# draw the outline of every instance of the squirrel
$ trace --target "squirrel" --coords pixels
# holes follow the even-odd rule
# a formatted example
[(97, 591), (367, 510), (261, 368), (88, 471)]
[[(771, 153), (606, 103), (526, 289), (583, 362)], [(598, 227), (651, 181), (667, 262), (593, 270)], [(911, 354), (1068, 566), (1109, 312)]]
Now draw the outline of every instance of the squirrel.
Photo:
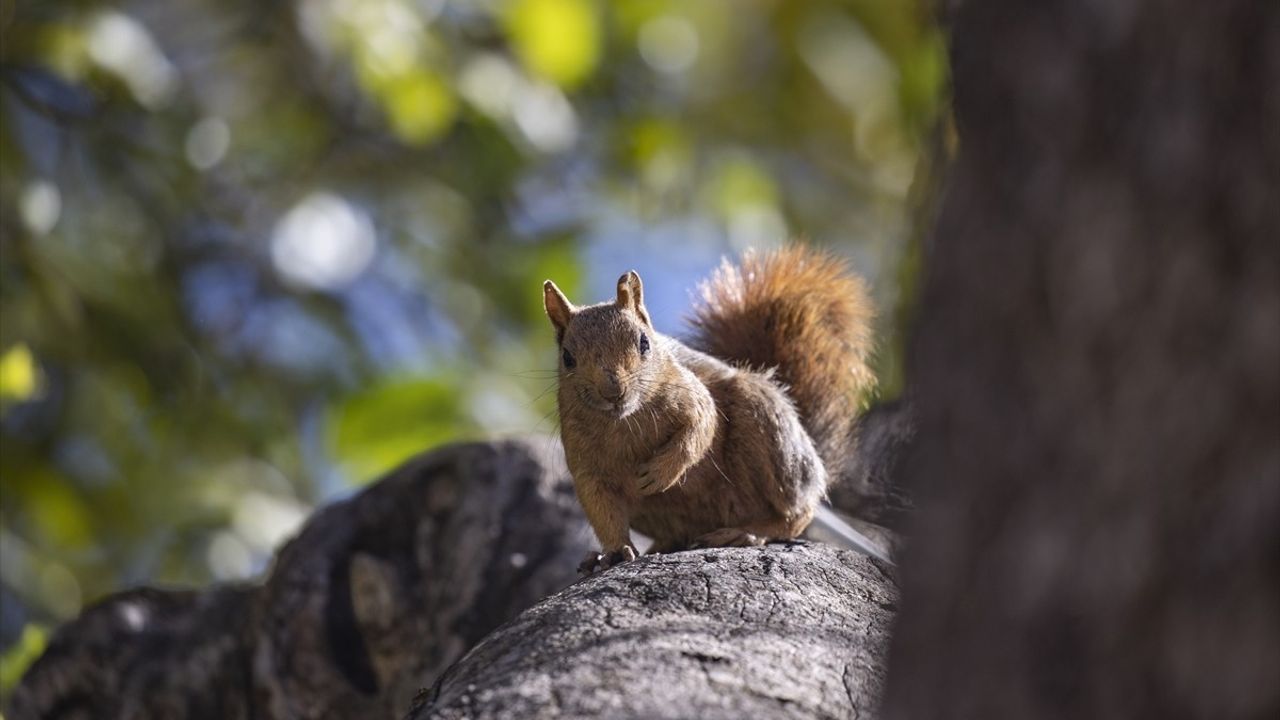
[(557, 397), (562, 440), (577, 496), (601, 545), (579, 568), (586, 574), (637, 558), (629, 536), (632, 528), (652, 538), (651, 554), (697, 547), (751, 546), (798, 537), (810, 523), (832, 476), (846, 466), (853, 451), (853, 429), (862, 396), (875, 386), (870, 366), (872, 308), (864, 282), (848, 272), (843, 261), (830, 253), (795, 245), (768, 253), (746, 252), (737, 267), (727, 260), (699, 286), (701, 297), (692, 317), (693, 334), (686, 343), (655, 331), (644, 302), (641, 277), (633, 270), (619, 277), (614, 301), (578, 307), (549, 279), (544, 284), (544, 304), (560, 350)]

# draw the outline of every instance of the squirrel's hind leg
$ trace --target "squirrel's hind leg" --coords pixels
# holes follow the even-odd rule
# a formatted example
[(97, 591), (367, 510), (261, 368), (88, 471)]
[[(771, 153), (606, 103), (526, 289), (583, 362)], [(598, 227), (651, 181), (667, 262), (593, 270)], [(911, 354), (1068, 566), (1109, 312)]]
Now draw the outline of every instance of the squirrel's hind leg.
[(696, 539), (691, 545), (692, 549), (719, 547), (748, 547), (765, 545), (769, 538), (750, 532), (744, 528), (722, 528), (703, 535)]
[(748, 524), (740, 527), (726, 527), (705, 534), (695, 539), (690, 548), (725, 547), (746, 547), (761, 546), (771, 541), (792, 539), (799, 536), (807, 524), (811, 514), (806, 514), (802, 520), (779, 520)]

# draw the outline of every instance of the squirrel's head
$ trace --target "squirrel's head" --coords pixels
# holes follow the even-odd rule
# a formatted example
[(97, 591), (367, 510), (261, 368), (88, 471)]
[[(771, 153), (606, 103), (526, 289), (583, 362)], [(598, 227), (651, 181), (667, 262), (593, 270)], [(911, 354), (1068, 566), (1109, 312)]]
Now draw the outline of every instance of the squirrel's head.
[(643, 302), (643, 290), (640, 275), (630, 270), (618, 280), (615, 301), (580, 307), (574, 306), (550, 279), (544, 283), (544, 305), (555, 331), (560, 352), (559, 373), (561, 396), (600, 412), (617, 417), (629, 415), (651, 398), (659, 390), (657, 379), (665, 354)]

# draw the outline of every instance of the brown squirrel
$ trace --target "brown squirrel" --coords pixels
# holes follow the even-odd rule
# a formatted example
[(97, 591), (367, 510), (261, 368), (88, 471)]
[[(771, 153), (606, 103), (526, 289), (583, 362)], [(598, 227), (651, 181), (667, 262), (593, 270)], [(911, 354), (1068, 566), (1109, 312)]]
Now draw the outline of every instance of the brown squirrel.
[(562, 439), (577, 494), (603, 550), (589, 555), (580, 569), (586, 573), (637, 557), (629, 536), (632, 527), (654, 539), (649, 552), (668, 552), (690, 547), (747, 546), (796, 537), (807, 528), (826, 489), (829, 475), (845, 465), (853, 443), (853, 426), (861, 396), (875, 385), (869, 364), (872, 309), (863, 283), (835, 256), (798, 245), (766, 254), (746, 253), (737, 268), (726, 262), (700, 286), (702, 300), (693, 317), (694, 334), (687, 345), (655, 331), (644, 303), (641, 279), (633, 270), (619, 278), (615, 301), (576, 308), (549, 279), (544, 284), (544, 302), (561, 351), (558, 400)]

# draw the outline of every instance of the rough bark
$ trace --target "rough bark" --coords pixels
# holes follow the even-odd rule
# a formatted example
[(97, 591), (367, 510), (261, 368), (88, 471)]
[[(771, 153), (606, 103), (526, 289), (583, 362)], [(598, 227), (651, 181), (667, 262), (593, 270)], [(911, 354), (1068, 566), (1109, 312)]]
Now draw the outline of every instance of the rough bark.
[(433, 678), (495, 626), (575, 579), (576, 564), (594, 543), (565, 474), (554, 472), (559, 445), (543, 440), (457, 446), (424, 456), (362, 495), (353, 508), (341, 504), (321, 510), (280, 554), (261, 601), (255, 667), (273, 717), (363, 717), (375, 711), (399, 717), (425, 679)]
[(876, 706), (884, 676), (883, 659), (898, 592), (885, 566), (865, 556), (819, 544), (796, 543), (755, 548), (701, 550), (642, 558), (584, 580), (537, 605), (489, 636), (441, 677), (410, 714), (411, 720), (466, 718), (839, 718), (871, 716)]
[(200, 592), (141, 589), (116, 595), (89, 609), (59, 631), (15, 691), (7, 718), (286, 718), (401, 717), (414, 693), (489, 631), (534, 602), (575, 580), (575, 564), (594, 542), (573, 496), (553, 442), (540, 439), (451, 446), (418, 458), (356, 496), (319, 511), (280, 553), (264, 585), (215, 588)]
[[(557, 443), (549, 438), (451, 446), (420, 456), (352, 498), (319, 510), (280, 552), (263, 584), (215, 587), (201, 592), (144, 588), (117, 594), (91, 607), (61, 629), (15, 690), (7, 716), (14, 720), (37, 718), (337, 718), (402, 717), (413, 696), (486, 634), (527, 607), (575, 581), (577, 561), (596, 544), (576, 502)], [(830, 686), (832, 676), (866, 709), (882, 672), (866, 655), (882, 646), (893, 588), (876, 589), (849, 553), (799, 547), (761, 551), (716, 551), (654, 559), (607, 576), (617, 581), (634, 573), (640, 597), (697, 608), (706, 600), (704, 624), (684, 638), (663, 634), (670, 626), (637, 629), (629, 641), (692, 647), (710, 633), (723, 652), (693, 661), (714, 671), (722, 693), (732, 697), (734, 674), (741, 672), (740, 698), (724, 701), (735, 707), (783, 705), (764, 697), (820, 687), (792, 684), (790, 666), (824, 669), (818, 704), (797, 701), (791, 711), (817, 717), (839, 703)], [(789, 627), (810, 633), (788, 647), (790, 667), (771, 671), (744, 654)], [(802, 597), (797, 582), (812, 583), (825, 593), (848, 577), (858, 582), (848, 599)], [(812, 634), (829, 627), (857, 651), (807, 644)], [(669, 585), (663, 572), (692, 567), (695, 584)], [(595, 579), (572, 590), (588, 614), (598, 608), (596, 595), (581, 595)], [(644, 686), (659, 698), (663, 689), (634, 677), (633, 692)], [(750, 600), (727, 595), (734, 588), (757, 590)], [(847, 622), (876, 622), (865, 637)], [(831, 658), (854, 657), (833, 676)], [(723, 612), (739, 613), (731, 631)], [(750, 631), (751, 620), (765, 619), (758, 633)]]
[(1280, 228), (1280, 2), (1048, 1), (954, 2), (952, 59), (959, 152), (933, 242), (910, 374), (919, 413), (918, 436), (905, 472), (917, 509), (903, 563), (903, 608), (893, 645), (885, 716), (892, 718), (987, 718), (1280, 717)]
[(855, 425), (856, 450), (847, 468), (837, 475), (827, 494), (831, 505), (845, 515), (893, 529), (898, 528), (910, 512), (911, 504), (901, 485), (901, 465), (916, 432), (911, 402), (904, 398), (874, 406), (859, 417)]
[(200, 592), (160, 590), (145, 588), (123, 592), (85, 610), (78, 619), (59, 630), (46, 651), (18, 685), (5, 716), (13, 720), (33, 719), (84, 720), (100, 718), (198, 718), (237, 720), (256, 717), (252, 709), (252, 646), (249, 622), (256, 590), (244, 585)]

